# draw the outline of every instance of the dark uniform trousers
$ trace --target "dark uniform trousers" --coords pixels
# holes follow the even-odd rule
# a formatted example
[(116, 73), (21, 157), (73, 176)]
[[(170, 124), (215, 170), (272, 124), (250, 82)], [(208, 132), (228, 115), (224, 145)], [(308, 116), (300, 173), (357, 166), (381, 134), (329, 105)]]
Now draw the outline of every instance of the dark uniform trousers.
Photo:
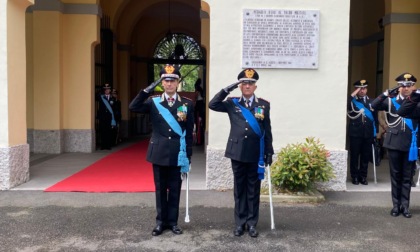
[(112, 117), (112, 113), (114, 113), (114, 111), (109, 111), (107, 106), (106, 106), (104, 102), (108, 103), (112, 110), (114, 109), (114, 105), (115, 99), (110, 95), (108, 100), (104, 101), (103, 100), (100, 95), (96, 98), (99, 102), (98, 116), (99, 122), (99, 127), (101, 143), (101, 148), (104, 149), (110, 149), (113, 145), (114, 141), (113, 140), (113, 126), (111, 125)]
[(234, 177), (234, 187), (235, 209), (235, 222), (237, 226), (241, 226), (246, 224), (246, 223), (250, 226), (256, 226), (258, 222), (259, 212), (260, 194), (260, 190), (261, 182), (258, 177), (258, 162), (247, 163), (234, 160), (231, 160)]
[(413, 161), (408, 161), (409, 152), (388, 149), (389, 162), (391, 179), (391, 189), (392, 201), (394, 206), (401, 206), (405, 208), (409, 207), (412, 173)]
[(350, 143), (350, 172), (352, 178), (366, 178), (368, 171), (368, 165), (370, 158), (372, 154), (372, 138), (349, 137)]
[(156, 222), (159, 225), (168, 225), (172, 226), (177, 225), (177, 222), (179, 214), (179, 206), (181, 189), (182, 183), (181, 176), (180, 167), (176, 166), (162, 166), (155, 164), (153, 164), (154, 181), (155, 185), (156, 193), (155, 191), (157, 213)]

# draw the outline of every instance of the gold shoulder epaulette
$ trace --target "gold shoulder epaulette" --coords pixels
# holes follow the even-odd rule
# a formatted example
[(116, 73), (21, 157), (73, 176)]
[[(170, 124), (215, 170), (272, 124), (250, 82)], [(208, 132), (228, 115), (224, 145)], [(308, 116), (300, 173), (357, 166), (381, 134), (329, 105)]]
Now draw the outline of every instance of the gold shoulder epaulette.
[(192, 101), (192, 99), (184, 96), (180, 96), (184, 99), (188, 99), (186, 100)]
[(266, 102), (270, 103), (271, 102), (263, 98), (259, 97), (257, 98)]
[(159, 94), (157, 95), (152, 95), (148, 97), (148, 99), (155, 98), (155, 97), (159, 97), (162, 95)]

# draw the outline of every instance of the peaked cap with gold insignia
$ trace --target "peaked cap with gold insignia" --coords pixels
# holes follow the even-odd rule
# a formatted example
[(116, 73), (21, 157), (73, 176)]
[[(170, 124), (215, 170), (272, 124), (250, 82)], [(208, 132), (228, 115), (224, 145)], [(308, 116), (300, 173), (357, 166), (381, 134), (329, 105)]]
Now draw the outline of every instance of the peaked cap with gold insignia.
[(355, 88), (363, 88), (368, 86), (368, 82), (366, 80), (362, 79), (363, 80), (359, 80), (357, 81), (353, 84)]
[(167, 80), (171, 80), (180, 79), (181, 75), (178, 68), (177, 67), (173, 65), (168, 64), (164, 66), (160, 72), (160, 75), (162, 79)]
[(259, 75), (258, 74), (255, 70), (251, 68), (247, 68), (240, 72), (238, 76), (238, 80), (241, 82), (249, 83), (249, 82), (253, 83), (257, 81), (259, 79)]
[(415, 84), (417, 80), (413, 75), (407, 72), (398, 76), (395, 80), (399, 84), (403, 86), (411, 86)]

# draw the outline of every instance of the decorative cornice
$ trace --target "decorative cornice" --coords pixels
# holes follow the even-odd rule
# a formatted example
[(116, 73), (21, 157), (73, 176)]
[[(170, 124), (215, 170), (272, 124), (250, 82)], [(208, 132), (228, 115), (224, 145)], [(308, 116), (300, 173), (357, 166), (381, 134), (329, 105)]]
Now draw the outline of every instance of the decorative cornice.
[[(420, 14), (416, 13), (391, 13), (384, 16), (381, 21), (381, 25), (384, 26), (392, 24), (420, 24)], [(384, 33), (385, 32), (381, 31), (364, 38), (360, 39), (354, 39), (350, 40), (350, 46), (364, 46), (368, 44), (376, 42), (382, 39), (384, 39)]]
[(371, 43), (375, 43), (380, 40), (384, 39), (384, 33), (385, 32), (381, 31), (364, 38), (360, 39), (354, 39), (350, 40), (350, 46), (356, 47), (357, 46), (363, 46), (367, 45)]
[(33, 13), (33, 11), (55, 11), (60, 12), (64, 14), (75, 14), (96, 15), (102, 18), (102, 10), (100, 6), (95, 4), (71, 4), (63, 3), (58, 0), (36, 0), (34, 5), (28, 7), (26, 13)]
[(383, 26), (396, 23), (416, 24), (420, 24), (420, 14), (416, 13), (392, 13), (385, 15), (383, 18)]

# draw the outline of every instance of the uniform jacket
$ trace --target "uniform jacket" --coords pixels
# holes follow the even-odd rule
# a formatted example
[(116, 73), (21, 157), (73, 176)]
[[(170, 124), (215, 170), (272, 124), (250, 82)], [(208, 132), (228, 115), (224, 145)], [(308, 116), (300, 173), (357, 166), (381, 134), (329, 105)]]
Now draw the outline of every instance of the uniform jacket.
[(403, 104), (402, 102), (401, 106), (397, 112), (400, 116), (415, 119), (420, 119), (420, 102), (416, 100), (420, 97), (416, 97), (416, 99), (414, 102), (411, 98), (411, 97), (406, 98), (408, 99), (404, 99)]
[[(98, 94), (97, 99), (99, 103), (98, 113), (97, 115), (99, 120), (102, 125), (102, 123), (105, 125), (109, 123), (110, 126), (111, 124), (112, 118), (112, 114), (108, 109), (103, 100), (101, 97), (103, 95), (99, 95)], [(108, 103), (113, 111), (114, 112), (115, 99), (112, 95), (109, 95), (109, 100), (106, 100), (106, 98), (105, 98), (105, 102)], [(114, 117), (115, 117), (115, 113), (114, 113)]]
[[(409, 127), (403, 122), (402, 117), (397, 114), (397, 110), (393, 104), (390, 98), (382, 94), (372, 102), (372, 108), (379, 110), (384, 110), (389, 124), (390, 125), (386, 131), (383, 146), (389, 149), (403, 151), (409, 151), (412, 139), (412, 133)], [(398, 94), (396, 102), (401, 105), (404, 102)], [(417, 120), (412, 120), (414, 129), (418, 126)], [(395, 124), (397, 120), (401, 120), (399, 123)]]
[[(260, 153), (260, 138), (252, 129), (249, 124), (245, 119), (239, 107), (234, 104), (231, 97), (224, 99), (229, 95), (223, 89), (209, 102), (209, 108), (215, 111), (228, 113), (231, 126), (229, 137), (225, 153), (225, 157), (242, 162), (258, 162)], [(264, 118), (261, 120), (257, 119), (257, 120), (262, 131), (265, 132), (264, 141), (265, 145), (264, 152), (265, 155), (274, 153), (272, 143), (272, 137), (270, 115), (270, 103), (262, 99), (255, 96), (250, 108), (251, 113), (255, 115), (255, 108), (263, 108), (264, 112)], [(241, 98), (238, 103), (245, 107), (244, 100)]]
[[(175, 133), (160, 114), (153, 101), (151, 98), (160, 97), (160, 104), (164, 107), (168, 109), (177, 120), (183, 131), (186, 130), (186, 149), (188, 158), (192, 156), (193, 128), (194, 128), (193, 107), (193, 103), (189, 98), (182, 97), (177, 93), (177, 99), (172, 107), (169, 106), (163, 95), (159, 96), (149, 97), (148, 93), (141, 91), (134, 99), (129, 106), (129, 109), (134, 112), (143, 113), (149, 113), (153, 129), (151, 138), (149, 144), (147, 155), (147, 161), (162, 166), (177, 166), (178, 160), (178, 156), (180, 149), (180, 136)], [(183, 106), (187, 106), (187, 113), (183, 115), (177, 113), (177, 109)], [(179, 116), (187, 116), (181, 120)]]
[[(353, 97), (350, 96), (348, 100), (347, 111), (349, 119), (348, 134), (351, 137), (365, 138), (369, 138), (374, 139), (374, 131), (373, 122), (367, 117), (361, 114), (359, 117), (355, 118), (360, 110), (356, 106), (352, 101)], [(372, 100), (366, 96), (366, 100), (363, 99), (356, 96), (355, 99), (362, 104), (368, 109), (372, 112), (376, 129), (376, 132), (378, 132), (379, 128), (377, 116), (377, 112), (371, 107)]]

